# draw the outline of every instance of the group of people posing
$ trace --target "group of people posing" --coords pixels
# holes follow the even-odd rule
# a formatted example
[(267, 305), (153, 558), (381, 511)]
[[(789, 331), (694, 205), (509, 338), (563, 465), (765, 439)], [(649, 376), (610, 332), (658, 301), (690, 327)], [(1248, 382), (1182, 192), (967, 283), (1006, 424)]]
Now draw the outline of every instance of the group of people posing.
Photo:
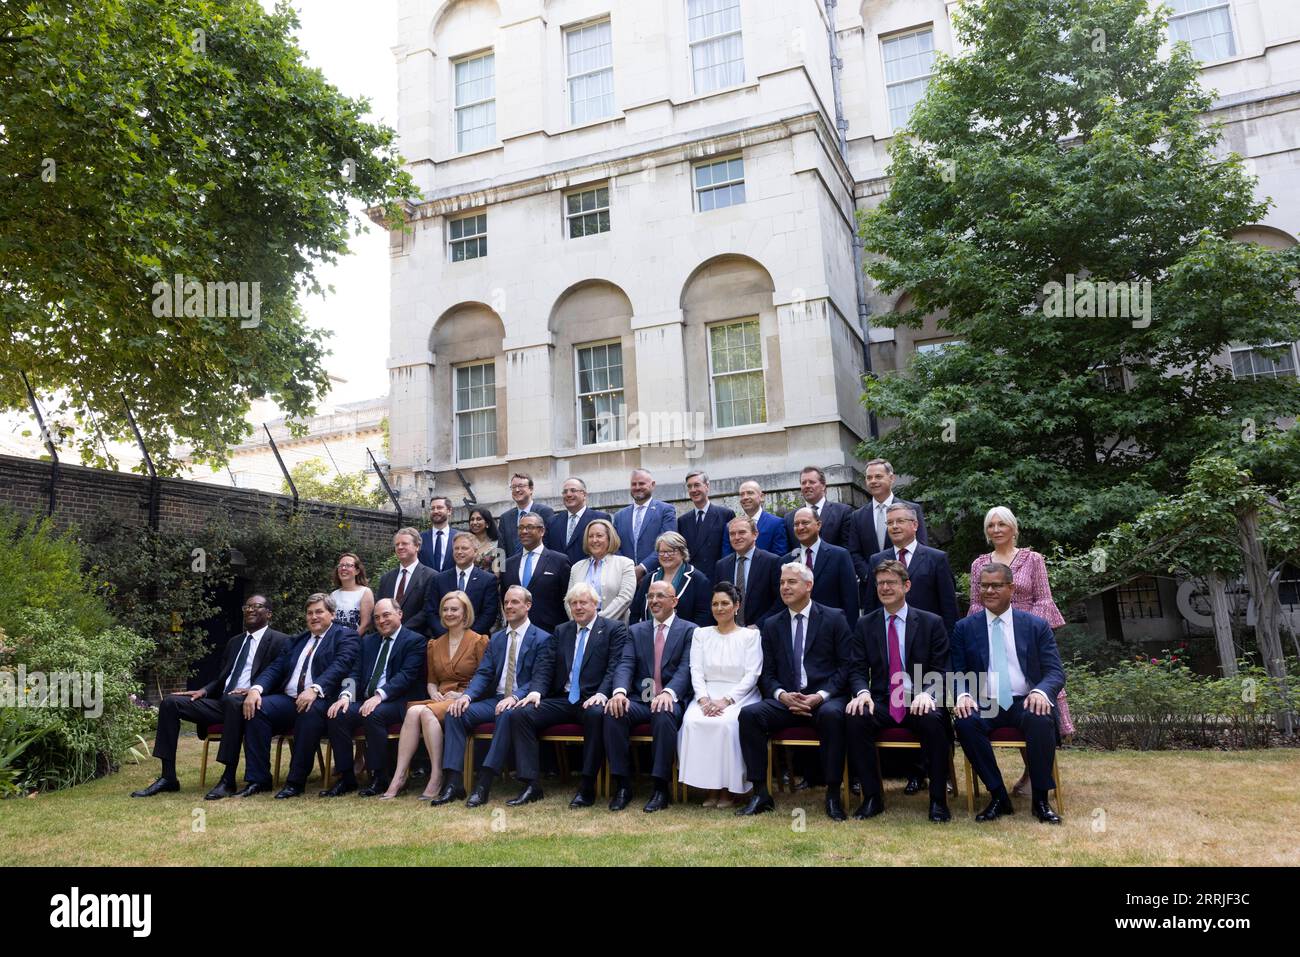
[[(844, 821), (844, 766), (862, 796), (853, 818), (870, 819), (885, 810), (875, 744), (882, 734), (904, 729), (921, 748), (904, 792), (928, 788), (930, 821), (945, 822), (953, 733), (991, 796), (978, 821), (1013, 813), (1012, 795), (1030, 789), (1032, 814), (1042, 822), (1061, 823), (1049, 800), (1058, 737), (1072, 732), (1054, 629), (1065, 623), (1053, 602), (1042, 555), (1017, 545), (1019, 524), (1006, 507), (990, 508), (984, 526), (991, 550), (972, 563), (969, 614), (961, 619), (947, 553), (928, 546), (922, 508), (894, 496), (891, 464), (875, 459), (865, 469), (871, 502), (857, 509), (825, 499), (825, 473), (810, 466), (799, 475), (803, 505), (781, 518), (763, 510), (764, 490), (753, 480), (739, 486), (741, 515), (710, 501), (707, 474), (693, 471), (685, 481), (693, 509), (683, 514), (654, 497), (655, 479), (646, 469), (631, 473), (631, 503), (613, 515), (589, 508), (581, 479), (564, 481), (562, 510), (533, 502), (530, 476), (511, 476), (512, 507), (498, 519), (475, 507), (467, 531), (450, 528), (451, 501), (433, 499), (428, 530), (400, 529), (392, 540), (397, 563), (372, 592), (360, 557), (347, 552), (336, 563), (333, 593), (314, 593), (306, 602), (306, 631), (292, 638), (271, 628), (272, 603), (256, 594), (243, 605), (244, 632), (229, 639), (220, 673), (207, 686), (163, 699), (154, 749), (162, 774), (135, 798), (179, 789), (174, 757), (181, 719), (221, 731), (217, 758), (225, 771), (207, 799), (271, 792), (270, 747), (274, 735), (293, 732), (292, 758), (279, 800), (302, 796), (323, 738), (329, 737), (339, 780), (319, 794), (400, 797), (422, 741), (433, 765), (421, 800), (478, 807), (490, 803), (493, 786), (511, 766), (522, 790), (505, 803), (517, 807), (543, 798), (541, 740), (558, 728), (582, 740), (581, 780), (569, 806), (592, 806), (606, 761), (612, 778), (610, 811), (624, 810), (632, 800), (632, 739), (650, 738), (651, 813), (672, 803), (672, 778), (706, 793), (702, 804), (749, 816), (775, 809), (768, 782), (768, 741), (791, 728), (811, 731), (818, 755), (806, 775), (824, 785), (826, 815)], [(1009, 792), (995, 760), (990, 736), (1002, 727), (1023, 736), (1026, 773)], [(471, 789), (463, 779), (475, 736), (491, 739)], [(353, 740), (364, 734), (369, 783), (361, 788), (354, 765)], [(400, 729), (395, 766), (389, 760), (389, 735)], [(242, 745), (246, 784), (235, 780)]]

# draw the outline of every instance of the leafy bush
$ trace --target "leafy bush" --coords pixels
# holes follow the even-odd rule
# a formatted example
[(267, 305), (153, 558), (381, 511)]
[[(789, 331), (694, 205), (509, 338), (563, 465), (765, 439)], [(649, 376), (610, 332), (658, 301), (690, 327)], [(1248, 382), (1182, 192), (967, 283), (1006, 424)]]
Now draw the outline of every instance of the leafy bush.
[(110, 627), (114, 622), (106, 607), (82, 572), (81, 553), (76, 540), (70, 532), (59, 532), (47, 518), (26, 519), (7, 509), (0, 509), (0, 583), (0, 631), (13, 634), (26, 609), (45, 607), (56, 604), (74, 627), (84, 633), (94, 633)]

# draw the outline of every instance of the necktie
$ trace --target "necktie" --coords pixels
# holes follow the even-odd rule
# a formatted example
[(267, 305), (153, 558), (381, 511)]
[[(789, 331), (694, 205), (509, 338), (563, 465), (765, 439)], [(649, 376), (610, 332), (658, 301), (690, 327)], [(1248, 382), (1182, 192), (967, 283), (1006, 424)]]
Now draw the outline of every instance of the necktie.
[(813, 505), (812, 508), (815, 518), (818, 518), (820, 521), (820, 516), (819, 511), (820, 505)]
[(656, 696), (663, 691), (662, 676), (662, 662), (666, 639), (666, 631), (665, 626), (662, 622), (657, 624), (654, 639), (654, 682)]
[(886, 537), (886, 505), (882, 503), (877, 503), (875, 507), (876, 513), (876, 527), (878, 542), (882, 550), (885, 547), (888, 540)]
[(904, 548), (899, 553), (899, 559), (906, 569), (908, 565), (908, 557), (909, 548)]
[(524, 588), (528, 588), (532, 576), (536, 556), (536, 552), (529, 552), (525, 558), (524, 565), (520, 580), (521, 584)]
[(705, 510), (701, 509), (696, 511), (696, 523), (698, 527), (703, 524), (705, 514)]
[(887, 639), (890, 679), (889, 686), (890, 690), (889, 709), (890, 717), (897, 723), (901, 724), (906, 713), (901, 690), (904, 679), (904, 672), (898, 642), (898, 635), (896, 626), (897, 615), (889, 615)]
[(518, 644), (518, 634), (517, 630), (511, 630), (509, 634), (510, 641), (508, 651), (505, 680), (505, 695), (509, 696), (513, 693), (516, 671), (516, 656)]
[(464, 570), (460, 570), (458, 578), (458, 589), (464, 592), (466, 585), (466, 576), (467, 572)]
[(396, 603), (400, 606), (404, 599), (406, 587), (407, 569), (402, 568), (400, 573), (398, 586), (395, 593), (395, 597)]
[(434, 568), (440, 568), (442, 564), (443, 542), (444, 531), (437, 531), (434, 553)]
[(798, 690), (802, 693), (803, 677), (803, 665), (805, 636), (804, 625), (804, 615), (800, 613), (795, 616), (796, 626), (794, 640), (794, 650), (795, 680), (800, 686)]
[(306, 681), (310, 668), (311, 663), (321, 638), (313, 635), (311, 646), (309, 650), (298, 679), (296, 693), (301, 694), (306, 690)]
[(748, 560), (746, 556), (737, 556), (735, 580), (734, 584), (741, 596), (741, 607), (738, 611), (737, 618), (737, 624), (743, 624), (743, 605), (745, 598), (745, 562)]
[(639, 540), (644, 517), (645, 506), (637, 506), (634, 511), (633, 528), (633, 543), (634, 549)]
[(813, 554), (813, 550), (810, 548), (806, 548), (806, 564), (809, 570), (813, 570), (814, 565)]
[(1003, 625), (1000, 618), (995, 618), (992, 624), (990, 633), (991, 637), (990, 672), (997, 676), (997, 699), (999, 706), (1003, 710), (1009, 710), (1012, 704), (1012, 692), (1003, 633)]
[(234, 690), (246, 664), (251, 644), (251, 633), (246, 633), (239, 653), (225, 688), (225, 693), (229, 693)]
[(580, 674), (585, 645), (588, 633), (588, 628), (584, 626), (579, 631), (577, 644), (575, 648), (574, 658), (570, 674), (570, 688), (568, 700), (570, 704), (576, 704), (580, 697)]
[(393, 637), (383, 638), (380, 651), (377, 657), (375, 666), (367, 686), (366, 695), (367, 699), (375, 695), (377, 691), (379, 682), (384, 672), (392, 646)]
[(578, 519), (576, 515), (570, 513), (568, 517), (566, 537), (566, 546), (572, 543), (574, 536)]

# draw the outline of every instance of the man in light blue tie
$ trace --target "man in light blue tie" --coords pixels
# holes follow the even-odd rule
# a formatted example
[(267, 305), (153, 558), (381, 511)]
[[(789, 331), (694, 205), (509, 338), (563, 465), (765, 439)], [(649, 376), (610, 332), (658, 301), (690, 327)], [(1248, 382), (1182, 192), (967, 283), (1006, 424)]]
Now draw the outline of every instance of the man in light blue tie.
[(975, 817), (977, 821), (991, 821), (1015, 811), (996, 762), (989, 735), (999, 728), (1017, 728), (1025, 739), (1032, 790), (1032, 813), (1042, 823), (1061, 824), (1047, 797), (1055, 785), (1052, 773), (1057, 735), (1055, 701), (1066, 679), (1051, 628), (1044, 619), (1012, 608), (1013, 572), (1008, 565), (992, 561), (981, 570), (979, 586), (984, 609), (959, 621), (952, 634), (951, 658), (954, 677), (956, 732), (968, 760), (992, 796), (988, 806)]
[(657, 538), (665, 532), (678, 530), (676, 510), (669, 504), (654, 498), (656, 482), (649, 470), (638, 467), (631, 474), (628, 488), (633, 503), (619, 510), (612, 519), (620, 540), (619, 554), (634, 561), (638, 585), (646, 573), (653, 573), (659, 566), (656, 549)]

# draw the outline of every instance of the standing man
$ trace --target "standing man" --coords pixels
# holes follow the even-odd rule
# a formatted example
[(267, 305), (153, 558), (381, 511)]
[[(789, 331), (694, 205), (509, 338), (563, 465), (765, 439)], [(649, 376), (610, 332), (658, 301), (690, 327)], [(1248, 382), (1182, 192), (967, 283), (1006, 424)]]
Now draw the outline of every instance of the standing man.
[(692, 510), (682, 515), (678, 522), (678, 532), (685, 538), (692, 565), (711, 581), (716, 581), (715, 575), (717, 562), (732, 550), (726, 531), (728, 523), (736, 516), (731, 509), (711, 503), (709, 497), (709, 483), (707, 475), (701, 471), (693, 471), (686, 476), (686, 488), (692, 504)]
[(856, 622), (859, 615), (858, 588), (851, 560), (846, 549), (835, 546), (820, 537), (821, 526), (812, 507), (802, 507), (793, 514), (793, 524), (796, 548), (784, 558), (785, 563), (800, 563), (812, 572), (816, 580), (812, 595), (814, 601), (839, 610), (848, 621)]
[(669, 504), (652, 498), (656, 483), (651, 473), (645, 469), (636, 469), (630, 475), (630, 493), (633, 503), (616, 512), (613, 522), (621, 543), (619, 554), (634, 560), (638, 585), (646, 573), (655, 571), (659, 567), (655, 544), (658, 536), (664, 532), (677, 530), (676, 510)]
[(531, 476), (521, 473), (514, 473), (510, 479), (510, 494), (516, 505), (503, 513), (498, 521), (499, 544), (506, 558), (518, 553), (522, 547), (517, 531), (518, 520), (525, 514), (532, 513), (539, 515), (545, 525), (555, 512), (551, 507), (533, 500), (534, 483)]
[[(414, 527), (405, 527), (393, 535), (394, 552), (399, 562), (399, 567), (391, 570), (382, 577), (376, 595), (376, 602), (385, 598), (394, 600), (401, 612), (407, 628), (428, 636), (430, 625), (426, 613), (429, 597), (434, 587), (435, 573), (430, 566), (419, 561), (420, 533)], [(450, 547), (447, 554), (450, 560), (451, 551)]]
[(763, 509), (764, 493), (758, 482), (748, 479), (740, 485), (738, 493), (741, 506), (745, 515), (754, 520), (758, 531), (756, 545), (760, 549), (778, 555), (784, 555), (789, 548), (785, 524), (782, 519)]
[[(894, 560), (901, 562), (907, 571), (910, 584), (908, 595), (909, 605), (940, 616), (949, 635), (957, 623), (958, 611), (954, 578), (946, 552), (922, 544), (917, 540), (918, 522), (913, 505), (897, 502), (888, 509), (887, 531), (892, 543), (883, 551), (871, 557), (868, 570), (873, 577), (875, 570), (883, 561)], [(882, 606), (876, 589), (872, 589), (865, 611), (873, 611)]]
[(467, 593), (476, 616), (469, 628), (480, 635), (489, 635), (497, 620), (499, 609), (499, 582), (497, 576), (477, 566), (474, 562), (477, 552), (472, 535), (458, 535), (452, 545), (454, 567), (436, 574), (424, 608), (424, 619), (433, 638), (440, 637), (448, 631), (441, 623), (440, 613), (441, 599), (450, 592), (459, 590)]
[(886, 525), (888, 508), (896, 503), (911, 505), (917, 518), (916, 541), (928, 546), (928, 537), (921, 505), (894, 497), (893, 488), (897, 477), (890, 463), (883, 459), (873, 459), (866, 464), (865, 483), (872, 500), (856, 510), (850, 520), (848, 545), (862, 589), (863, 606), (866, 607), (875, 591), (875, 585), (870, 573), (869, 562), (871, 556), (885, 550), (891, 544)]
[(736, 617), (736, 624), (758, 628), (770, 616), (782, 608), (779, 592), (779, 580), (782, 561), (780, 556), (756, 547), (757, 534), (754, 520), (750, 516), (742, 515), (730, 520), (728, 531), (732, 552), (717, 564), (718, 581), (732, 581), (741, 595), (741, 605)]
[(254, 594), (242, 606), (244, 631), (230, 638), (225, 650), (220, 671), (208, 684), (196, 690), (175, 693), (164, 697), (160, 705), (153, 754), (161, 763), (160, 775), (151, 785), (131, 793), (131, 797), (151, 797), (162, 792), (178, 791), (180, 787), (176, 772), (175, 756), (181, 720), (193, 721), (203, 737), (211, 724), (222, 724), (222, 734), (216, 759), (225, 769), (218, 783), (205, 795), (205, 799), (215, 800), (233, 795), (237, 789), (236, 772), (243, 740), (243, 700), (256, 675), (279, 656), (290, 637), (271, 628), (272, 604), (264, 595)]
[(418, 561), (436, 572), (442, 571), (450, 567), (452, 563), (451, 541), (459, 533), (449, 525), (452, 506), (450, 499), (445, 496), (435, 496), (430, 502), (430, 514), (431, 530), (419, 534), (418, 551)]
[(571, 565), (586, 558), (583, 546), (586, 527), (592, 520), (602, 518), (608, 521), (612, 517), (606, 512), (587, 508), (587, 489), (584, 481), (575, 477), (571, 477), (563, 482), (562, 493), (564, 509), (555, 513), (546, 523), (546, 546), (565, 554)]
[[(851, 507), (843, 503), (826, 501), (826, 481), (824, 471), (816, 466), (805, 466), (800, 473), (800, 489), (802, 497), (822, 526), (822, 537), (828, 543), (842, 547), (847, 545), (849, 531), (849, 522), (852, 512)], [(794, 512), (785, 516), (787, 540), (793, 542), (797, 537), (794, 533)]]
[(564, 553), (542, 545), (544, 530), (540, 516), (530, 513), (520, 518), (519, 529), (522, 551), (508, 559), (500, 581), (503, 603), (506, 594), (513, 586), (522, 586), (530, 592), (530, 620), (549, 636), (567, 617), (563, 602), (570, 578), (571, 565)]

